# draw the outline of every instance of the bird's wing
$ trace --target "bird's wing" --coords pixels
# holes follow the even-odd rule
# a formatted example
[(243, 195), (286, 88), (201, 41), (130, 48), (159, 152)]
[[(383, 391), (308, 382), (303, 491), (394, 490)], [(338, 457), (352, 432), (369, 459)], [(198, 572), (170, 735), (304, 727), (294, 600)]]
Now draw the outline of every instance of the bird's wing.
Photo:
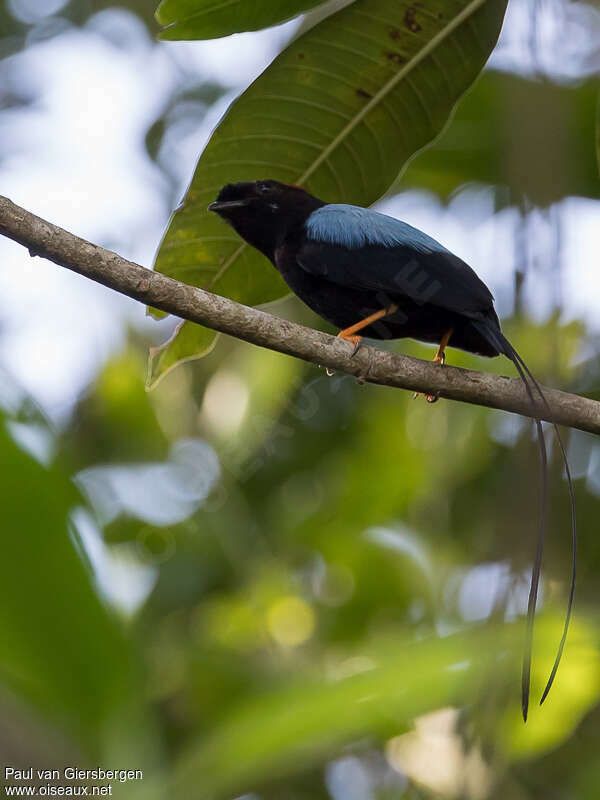
[(468, 265), (433, 239), (410, 225), (376, 212), (358, 207), (329, 205), (312, 214), (306, 225), (307, 236), (297, 253), (296, 259), (299, 266), (307, 272), (341, 286), (381, 293), (382, 305), (400, 295), (407, 296), (417, 303), (427, 303), (468, 315), (489, 311), (493, 304), (493, 296), (487, 287)]

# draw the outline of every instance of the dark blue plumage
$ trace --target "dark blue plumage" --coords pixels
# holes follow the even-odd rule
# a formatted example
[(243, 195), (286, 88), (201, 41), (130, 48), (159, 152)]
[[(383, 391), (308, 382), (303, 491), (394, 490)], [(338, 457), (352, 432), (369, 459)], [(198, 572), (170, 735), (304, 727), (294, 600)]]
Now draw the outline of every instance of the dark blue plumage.
[[(545, 396), (534, 377), (502, 332), (493, 304), (493, 295), (471, 268), (430, 236), (407, 224), (369, 209), (343, 204), (327, 204), (298, 187), (267, 180), (226, 185), (210, 207), (235, 229), (241, 237), (271, 260), (294, 293), (319, 315), (341, 329), (339, 336), (358, 345), (362, 334), (377, 339), (412, 338), (440, 345), (435, 360), (443, 362), (446, 345), (491, 358), (503, 354), (514, 363), (534, 407), (538, 399), (547, 407)], [(542, 425), (536, 420), (542, 468), (542, 497), (541, 522), (529, 600), (527, 640), (523, 666), (522, 700), (523, 716), (527, 718), (533, 626), (545, 529), (547, 490), (547, 460)], [(571, 591), (564, 631), (556, 661), (542, 699), (547, 695), (560, 660), (571, 613), (576, 566), (573, 560)], [(554, 425), (565, 464), (571, 494), (574, 553), (576, 549), (576, 526), (571, 475), (559, 432)]]

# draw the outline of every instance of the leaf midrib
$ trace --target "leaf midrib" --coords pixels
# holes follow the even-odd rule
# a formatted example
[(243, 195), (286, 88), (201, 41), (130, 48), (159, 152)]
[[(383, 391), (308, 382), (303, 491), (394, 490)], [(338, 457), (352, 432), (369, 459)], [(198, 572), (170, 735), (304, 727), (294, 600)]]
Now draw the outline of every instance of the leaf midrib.
[[(439, 45), (450, 34), (484, 4), (487, 0), (471, 0), (471, 2), (451, 20), (393, 76), (382, 87), (345, 126), (340, 132), (323, 150), (315, 159), (307, 169), (295, 182), (299, 185), (303, 185), (313, 174), (316, 170), (349, 135), (371, 110), (384, 100), (400, 81)], [(248, 245), (243, 242), (223, 265), (210, 283), (207, 288), (212, 289)]]

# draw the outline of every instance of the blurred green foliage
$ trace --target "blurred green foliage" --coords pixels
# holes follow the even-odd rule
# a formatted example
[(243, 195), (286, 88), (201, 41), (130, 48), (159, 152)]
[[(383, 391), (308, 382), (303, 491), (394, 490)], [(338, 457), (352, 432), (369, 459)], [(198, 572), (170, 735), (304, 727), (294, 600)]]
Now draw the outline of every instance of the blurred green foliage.
[(596, 151), (598, 170), (600, 174), (600, 92), (597, 97), (596, 110)]
[(435, 146), (413, 160), (397, 186), (426, 188), (447, 199), (457, 187), (469, 182), (506, 187), (506, 201), (515, 205), (524, 194), (530, 203), (542, 207), (551, 205), (570, 195), (599, 198), (600, 184), (594, 168), (594, 137), (597, 88), (593, 80), (569, 86), (487, 70), (458, 106), (450, 124)]
[[(45, 468), (3, 436), (6, 522), (14, 536), (6, 539), (3, 577), (1, 668), (4, 686), (46, 725), (54, 725), (85, 764), (117, 757), (119, 765), (145, 769), (145, 790), (159, 797), (224, 797), (254, 790), (263, 799), (327, 797), (322, 777), (349, 756), (362, 767), (376, 798), (461, 797), (461, 792), (418, 767), (432, 727), (443, 726), (434, 737), (458, 775), (474, 760), (475, 797), (539, 796), (526, 787), (545, 782), (546, 753), (565, 761), (560, 780), (578, 783), (578, 797), (594, 797), (594, 747), (600, 724), (600, 633), (592, 611), (600, 600), (595, 577), (600, 551), (595, 534), (598, 489), (579, 479), (577, 490), (585, 563), (579, 585), (576, 619), (556, 686), (547, 702), (523, 727), (519, 706), (519, 667), (523, 629), (503, 621), (514, 617), (516, 597), (523, 601), (536, 518), (536, 451), (528, 426), (479, 408), (441, 402), (433, 408), (397, 391), (359, 384), (339, 374), (331, 378), (300, 362), (225, 339), (201, 364), (179, 369), (149, 394), (144, 391), (144, 358), (135, 345), (106, 367), (55, 444), (52, 465)], [(66, 475), (109, 464), (141, 469), (149, 462), (166, 464), (170, 444), (192, 437), (207, 442), (218, 456), (222, 475), (197, 511), (165, 526), (147, 522), (145, 494), (162, 493), (168, 474), (150, 476), (139, 497), (139, 514), (121, 510), (107, 519), (89, 482), (87, 499), (70, 488)], [(560, 632), (568, 556), (567, 500), (559, 458), (552, 461), (552, 523), (544, 586), (545, 605), (536, 634), (533, 693), (542, 689)], [(151, 592), (133, 618), (96, 577), (98, 563), (90, 567), (81, 509), (102, 532), (110, 558), (152, 571)], [(580, 326), (560, 327), (555, 318), (542, 328), (514, 320), (509, 332), (541, 377), (547, 364), (540, 343), (557, 334), (564, 341), (556, 379), (568, 389), (571, 358), (586, 332)], [(578, 769), (565, 762), (576, 727), (582, 750)], [(591, 438), (579, 433), (568, 446), (590, 452)], [(474, 367), (478, 359), (453, 352), (453, 362)], [(414, 344), (402, 349), (425, 356), (426, 347)], [(134, 570), (129, 575), (130, 592), (140, 579)], [(42, 424), (20, 416), (19, 425)], [(300, 310), (287, 300), (287, 314)], [(24, 744), (21, 759), (33, 758)], [(115, 796), (130, 796), (120, 785)]]
[[(28, 414), (26, 419), (12, 420), (3, 416), (0, 432), (2, 459), (3, 556), (0, 562), (0, 670), (3, 692), (8, 691), (54, 722), (59, 730), (73, 738), (72, 753), (86, 752), (90, 758), (107, 757), (117, 749), (122, 757), (136, 759), (152, 747), (144, 731), (146, 711), (141, 690), (143, 671), (141, 659), (117, 615), (98, 595), (93, 566), (74, 522), (85, 505), (73, 486), (71, 470), (62, 458), (53, 459), (51, 467), (37, 461), (20, 443), (49, 443), (54, 436), (44, 423)], [(121, 742), (115, 731), (130, 732)], [(15, 758), (21, 759), (17, 748)]]

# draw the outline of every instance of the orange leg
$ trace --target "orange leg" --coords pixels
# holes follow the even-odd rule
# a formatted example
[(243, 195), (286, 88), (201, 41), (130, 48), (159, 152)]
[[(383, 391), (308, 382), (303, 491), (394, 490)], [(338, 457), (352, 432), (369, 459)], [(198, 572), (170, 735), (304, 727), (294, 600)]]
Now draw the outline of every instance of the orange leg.
[[(454, 329), (450, 329), (443, 336), (433, 361), (435, 363), (440, 363), (442, 366), (445, 362), (445, 351)], [(439, 399), (437, 395), (431, 395), (425, 395), (427, 402), (432, 403), (436, 402)], [(412, 399), (415, 399), (419, 396), (420, 392), (415, 392)]]
[(354, 343), (354, 349), (352, 355), (355, 355), (359, 348), (363, 336), (356, 335), (358, 331), (362, 330), (374, 322), (395, 312), (399, 308), (393, 304), (390, 307), (382, 309), (372, 314), (355, 324), (341, 331), (337, 334), (337, 338), (341, 338), (350, 342)]

